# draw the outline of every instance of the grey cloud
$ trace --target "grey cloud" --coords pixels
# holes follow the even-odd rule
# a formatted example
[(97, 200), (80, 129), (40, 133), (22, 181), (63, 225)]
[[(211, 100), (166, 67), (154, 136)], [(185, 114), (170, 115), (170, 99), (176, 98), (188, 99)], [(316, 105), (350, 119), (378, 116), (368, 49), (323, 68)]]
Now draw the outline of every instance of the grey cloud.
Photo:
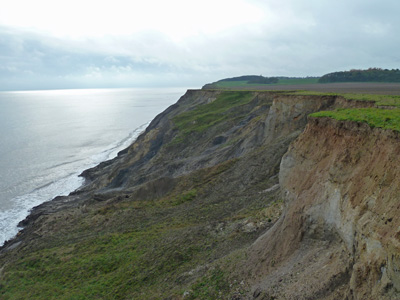
[(16, 32), (12, 34), (0, 29), (0, 90), (15, 89), (47, 88), (92, 87), (101, 87), (105, 86), (114, 87), (131, 86), (137, 84), (142, 85), (146, 84), (140, 77), (144, 78), (149, 74), (157, 73), (162, 74), (171, 71), (169, 66), (155, 58), (135, 54), (128, 56), (113, 52), (107, 53), (100, 51), (95, 46), (84, 48), (75, 47), (74, 43), (63, 45), (58, 41), (22, 32)]
[(313, 0), (306, 1), (292, 0), (284, 1), (248, 0), (267, 12), (271, 19), (266, 18), (255, 24), (244, 25), (211, 35), (199, 34), (176, 43), (160, 33), (153, 31), (147, 31), (124, 37), (105, 36), (100, 39), (65, 40), (48, 37), (39, 33), (17, 31), (0, 27), (0, 89), (29, 88), (64, 87), (105, 87), (159, 85), (183, 85), (198, 86), (222, 78), (245, 74), (262, 74), (266, 76), (280, 75), (295, 76), (320, 75), (333, 71), (369, 67), (399, 68), (400, 56), (396, 50), (400, 45), (400, 18), (396, 15), (400, 10), (400, 2), (385, 0), (376, 1), (370, 0), (341, 0), (335, 1)]

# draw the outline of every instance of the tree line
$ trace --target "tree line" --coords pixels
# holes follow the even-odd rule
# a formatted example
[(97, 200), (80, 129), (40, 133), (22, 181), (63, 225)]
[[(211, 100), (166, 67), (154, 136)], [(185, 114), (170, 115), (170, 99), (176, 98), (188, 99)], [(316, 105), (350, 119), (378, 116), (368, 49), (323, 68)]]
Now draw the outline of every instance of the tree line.
[(370, 68), (366, 70), (353, 69), (349, 71), (334, 72), (325, 75), (320, 78), (318, 82), (321, 83), (346, 82), (400, 82), (400, 69), (394, 69), (390, 70), (388, 69), (374, 68)]

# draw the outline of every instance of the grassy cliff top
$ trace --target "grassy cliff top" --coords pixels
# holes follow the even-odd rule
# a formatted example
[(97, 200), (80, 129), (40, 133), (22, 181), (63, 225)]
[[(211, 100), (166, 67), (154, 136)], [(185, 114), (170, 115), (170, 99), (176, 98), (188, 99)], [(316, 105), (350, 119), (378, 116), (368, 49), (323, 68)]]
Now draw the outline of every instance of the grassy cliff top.
[[(312, 117), (329, 117), (338, 120), (350, 120), (350, 121), (367, 123), (371, 127), (377, 127), (396, 131), (400, 131), (400, 96), (394, 95), (382, 95), (360, 94), (336, 94), (330, 93), (329, 95), (334, 95), (341, 96), (349, 100), (374, 102), (376, 106), (375, 108), (358, 108), (338, 109), (331, 111), (322, 111), (311, 114)], [(298, 91), (293, 94), (308, 95), (328, 95), (325, 93), (302, 91)], [(392, 109), (385, 109), (387, 108), (394, 108)]]
[(370, 108), (361, 108), (357, 109), (339, 109), (332, 111), (323, 111), (311, 114), (310, 116), (315, 117), (329, 117), (338, 120), (350, 120), (350, 121), (367, 123), (371, 127), (377, 127), (385, 129), (388, 129), (400, 132), (400, 110), (399, 108), (388, 110), (390, 109)]
[(400, 107), (400, 96), (398, 95), (371, 94), (347, 93), (328, 93), (324, 92), (304, 91), (294, 91), (287, 94), (304, 95), (313, 95), (322, 96), (326, 95), (335, 96), (340, 96), (348, 100), (363, 101), (375, 102), (376, 106), (385, 106)]

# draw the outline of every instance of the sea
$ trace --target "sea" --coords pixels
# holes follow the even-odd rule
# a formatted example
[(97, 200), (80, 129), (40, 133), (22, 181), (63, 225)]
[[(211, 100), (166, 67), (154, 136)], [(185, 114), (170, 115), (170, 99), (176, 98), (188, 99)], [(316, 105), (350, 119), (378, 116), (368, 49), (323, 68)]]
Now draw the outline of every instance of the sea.
[(0, 92), (0, 245), (17, 234), (20, 229), (17, 224), (26, 217), (32, 208), (57, 196), (66, 195), (80, 187), (84, 180), (78, 176), (84, 170), (116, 156), (119, 151), (129, 146), (146, 127), (155, 116), (177, 101), (188, 88), (154, 88), (152, 89), (84, 89)]

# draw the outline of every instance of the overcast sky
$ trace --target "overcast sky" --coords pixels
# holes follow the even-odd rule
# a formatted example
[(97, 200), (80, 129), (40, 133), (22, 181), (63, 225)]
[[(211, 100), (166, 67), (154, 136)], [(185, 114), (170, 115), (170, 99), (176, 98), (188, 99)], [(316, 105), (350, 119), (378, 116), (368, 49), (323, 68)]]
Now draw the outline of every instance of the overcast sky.
[(195, 87), (224, 78), (242, 75), (287, 76), (317, 76), (336, 71), (373, 67), (400, 68), (400, 1), (396, 0), (218, 0), (67, 0), (0, 0), (0, 90), (71, 88), (172, 86)]

